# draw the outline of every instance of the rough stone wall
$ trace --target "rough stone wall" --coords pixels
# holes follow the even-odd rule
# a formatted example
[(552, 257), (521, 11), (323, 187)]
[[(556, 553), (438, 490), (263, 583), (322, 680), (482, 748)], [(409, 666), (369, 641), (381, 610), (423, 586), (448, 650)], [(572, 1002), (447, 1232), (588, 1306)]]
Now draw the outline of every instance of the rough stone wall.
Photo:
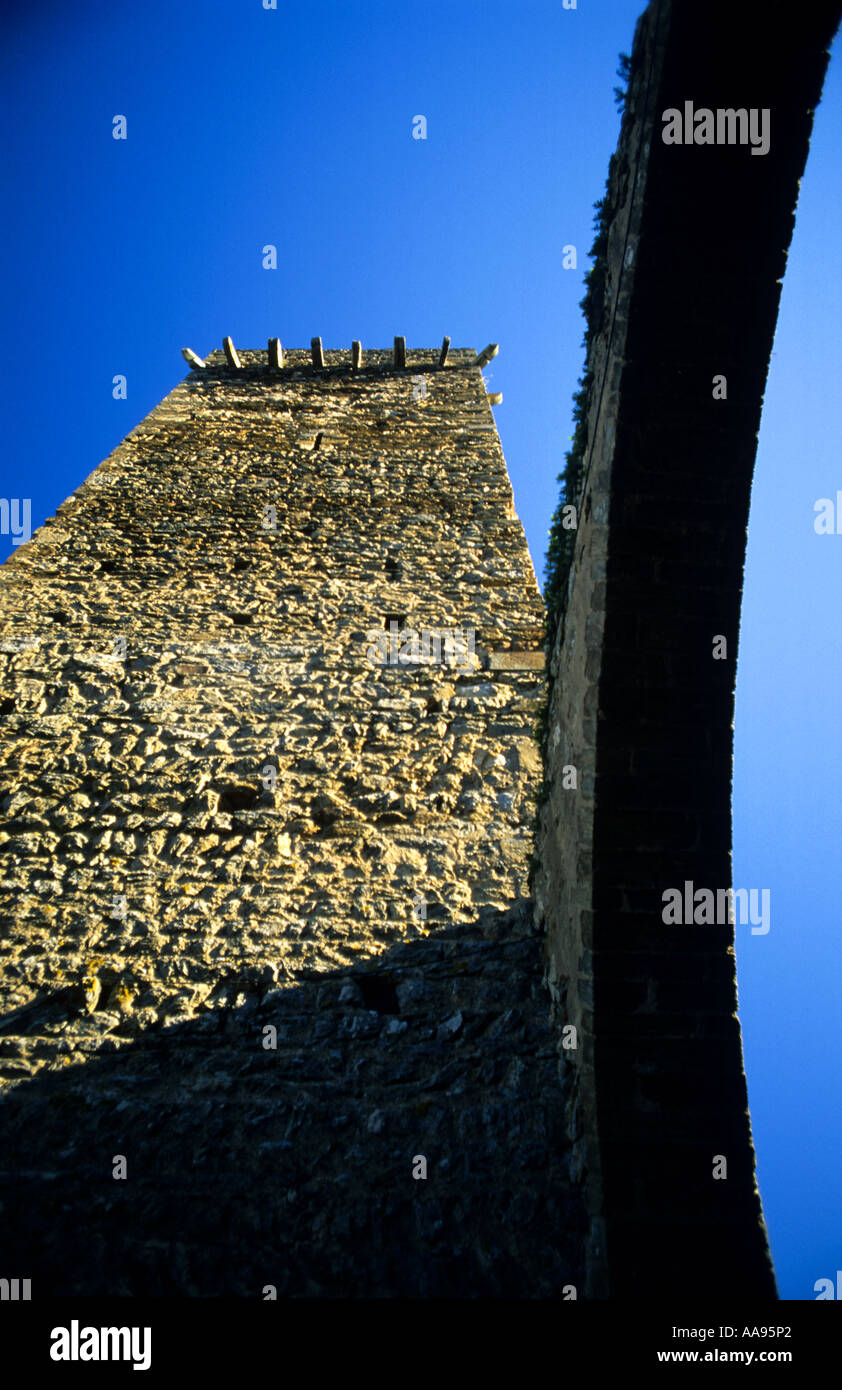
[[(536, 911), (547, 932), (547, 970), (559, 1027), (577, 1026), (579, 1048), (563, 1049), (576, 1173), (584, 1178), (588, 1215), (586, 1296), (654, 1299), (675, 1294), (775, 1297), (775, 1286), (756, 1182), (739, 1027), (732, 925), (664, 924), (663, 893), (686, 884), (718, 891), (730, 887), (732, 723), (743, 560), (757, 428), (797, 195), (839, 5), (813, 5), (794, 28), (769, 22), (767, 7), (748, 3), (735, 30), (730, 5), (689, 6), (654, 0), (637, 25), (625, 119), (607, 191), (608, 245), (603, 319), (591, 342), (590, 452), (567, 604), (552, 656), (548, 794), (537, 835)], [(771, 109), (771, 149), (762, 157), (741, 146), (666, 146), (661, 113), (685, 104)], [(564, 788), (563, 764), (579, 768), (579, 789)], [(716, 636), (727, 638), (727, 660), (713, 659)], [(713, 396), (714, 377), (727, 378), (727, 399)], [(727, 1179), (714, 1173), (718, 1154), (727, 1160)]]
[[(542, 606), (475, 353), (461, 350), (439, 369), (437, 352), (412, 352), (405, 370), (377, 351), (353, 371), (348, 353), (328, 352), (323, 370), (295, 351), (273, 372), (265, 352), (242, 352), (240, 371), (215, 352), (165, 399), (0, 571), (2, 1016), (0, 1020), (5, 1258), (42, 1293), (259, 1294), (265, 1284), (286, 1295), (554, 1295), (581, 1281), (581, 1212), (569, 1178), (563, 1099), (526, 882), (540, 760), (532, 731), (542, 692)], [(377, 665), (374, 647), (390, 617), (405, 629), (473, 633), (473, 652), (445, 647), (441, 662)], [(128, 1178), (112, 1178), (113, 1155), (125, 1155)], [(415, 1157), (427, 1158), (427, 1178), (412, 1177)]]

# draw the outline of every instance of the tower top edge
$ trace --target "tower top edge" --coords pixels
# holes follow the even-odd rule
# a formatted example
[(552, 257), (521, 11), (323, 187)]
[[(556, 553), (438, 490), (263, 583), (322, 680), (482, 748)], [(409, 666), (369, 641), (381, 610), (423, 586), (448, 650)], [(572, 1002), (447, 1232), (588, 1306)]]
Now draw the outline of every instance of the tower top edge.
[(321, 372), (336, 370), (364, 375), (370, 371), (409, 373), (421, 371), (461, 368), (483, 367), (489, 359), (492, 345), (481, 355), (473, 348), (450, 348), (448, 339), (441, 347), (407, 348), (403, 339), (397, 340), (394, 348), (364, 348), (356, 341), (348, 349), (323, 348), (321, 339), (313, 339), (309, 348), (284, 349), (278, 339), (270, 339), (266, 348), (237, 349), (230, 338), (225, 338), (222, 349), (215, 349), (201, 357), (190, 348), (182, 348), (182, 355), (191, 369), (191, 375), (207, 370), (237, 373), (244, 369), (257, 369), (274, 375), (292, 370), (307, 370)]
[[(407, 358), (411, 354), (422, 360), (438, 361), (440, 354), (439, 346), (433, 348), (425, 347), (414, 348), (406, 346)], [(352, 348), (334, 349), (325, 347), (323, 350), (325, 358), (338, 362), (352, 362)], [(393, 362), (394, 356), (392, 348), (364, 348), (364, 358)], [(269, 359), (269, 350), (265, 348), (252, 349), (246, 348), (237, 348), (238, 355), (242, 358), (265, 362)], [(311, 348), (283, 348), (284, 359), (289, 357), (303, 361), (311, 361)], [(474, 348), (449, 348), (447, 362), (452, 358), (476, 358), (478, 351)], [(204, 360), (211, 362), (221, 362), (227, 360), (224, 350), (216, 348), (206, 354)]]

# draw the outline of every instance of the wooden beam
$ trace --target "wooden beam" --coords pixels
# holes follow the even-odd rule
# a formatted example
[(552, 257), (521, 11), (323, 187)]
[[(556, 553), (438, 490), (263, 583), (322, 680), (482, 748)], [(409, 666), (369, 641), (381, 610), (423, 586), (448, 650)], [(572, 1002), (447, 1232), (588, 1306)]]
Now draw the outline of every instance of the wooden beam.
[(441, 368), (445, 366), (446, 361), (451, 341), (450, 336), (445, 336), (442, 341), (442, 345), (438, 362), (438, 367)]
[(279, 338), (275, 337), (268, 340), (268, 360), (270, 369), (277, 370), (283, 368), (283, 350)]
[(352, 368), (357, 371), (362, 363), (363, 354), (360, 340), (354, 340), (352, 343)]
[(499, 352), (499, 344), (489, 344), (476, 358), (474, 365), (478, 367), (483, 367), (489, 363)]
[(315, 337), (311, 339), (311, 353), (312, 363), (315, 368), (322, 369), (326, 366), (321, 337)]
[(223, 346), (228, 363), (232, 368), (241, 369), (241, 363), (232, 340), (230, 336), (226, 336), (223, 340)]
[(182, 348), (181, 352), (184, 359), (191, 367), (198, 369), (203, 369), (206, 365), (205, 361), (202, 359), (189, 348)]
[(402, 336), (395, 336), (394, 341), (394, 364), (396, 368), (401, 369), (406, 368), (406, 339)]

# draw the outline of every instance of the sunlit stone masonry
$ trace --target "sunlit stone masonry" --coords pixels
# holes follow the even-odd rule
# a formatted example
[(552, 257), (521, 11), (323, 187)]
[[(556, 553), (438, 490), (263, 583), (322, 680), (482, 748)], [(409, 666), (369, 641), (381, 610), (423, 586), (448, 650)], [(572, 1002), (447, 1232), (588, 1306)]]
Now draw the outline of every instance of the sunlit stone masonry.
[(540, 761), (533, 731), (544, 692), (543, 610), (481, 372), (490, 350), (353, 350), (240, 351), (228, 340), (204, 361), (187, 350), (188, 375), (0, 570), (2, 950), (0, 1045), (4, 1275), (32, 1278), (33, 1297), (50, 1293), (278, 1296), (576, 1296), (584, 1221), (569, 1180), (564, 1098), (527, 883)]

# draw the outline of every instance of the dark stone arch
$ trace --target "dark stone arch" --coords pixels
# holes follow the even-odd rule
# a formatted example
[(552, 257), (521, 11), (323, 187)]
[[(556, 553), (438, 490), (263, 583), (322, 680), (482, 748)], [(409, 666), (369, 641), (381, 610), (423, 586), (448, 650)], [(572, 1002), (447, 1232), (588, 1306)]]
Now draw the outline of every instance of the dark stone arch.
[[(799, 186), (840, 5), (816, 2), (770, 19), (768, 4), (652, 2), (637, 25), (623, 128), (608, 187), (606, 277), (601, 323), (591, 331), (587, 454), (574, 557), (552, 655), (547, 798), (540, 817), (535, 887), (539, 915), (546, 922), (548, 976), (560, 1025), (576, 1024), (579, 1047), (561, 1051), (571, 1075), (569, 1123), (589, 1210), (586, 1296), (619, 1298), (732, 1294), (775, 1298), (775, 1282), (757, 1187), (737, 1007), (733, 925), (665, 925), (661, 897), (671, 887), (726, 889), (731, 885), (732, 722), (745, 540), (760, 413)], [(769, 111), (769, 152), (754, 155), (750, 145), (664, 144), (662, 113), (699, 107)], [(714, 1156), (727, 1157), (727, 1181), (713, 1179)], [(564, 786), (563, 766), (577, 766), (577, 790)], [(714, 637), (727, 638), (727, 659), (713, 659)], [(713, 377), (727, 378), (727, 399), (714, 399)]]

